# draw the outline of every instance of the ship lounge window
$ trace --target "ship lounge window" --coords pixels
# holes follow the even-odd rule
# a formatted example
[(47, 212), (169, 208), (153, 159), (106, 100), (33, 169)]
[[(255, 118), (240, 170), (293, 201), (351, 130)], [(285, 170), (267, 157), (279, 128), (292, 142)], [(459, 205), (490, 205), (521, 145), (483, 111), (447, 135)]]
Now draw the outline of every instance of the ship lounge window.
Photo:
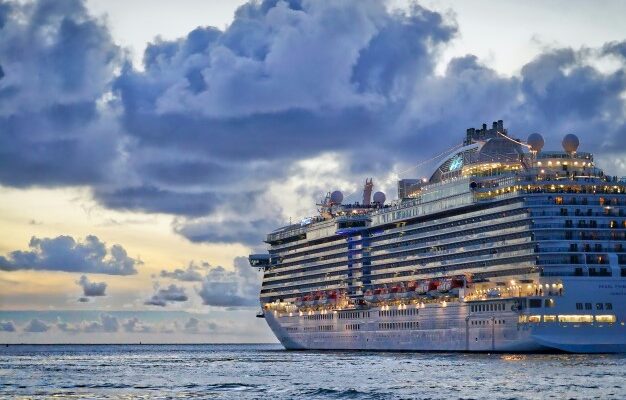
[(541, 299), (529, 299), (529, 308), (541, 308), (541, 303), (542, 303)]
[(541, 320), (541, 316), (539, 315), (529, 315), (528, 318), (528, 322), (531, 323), (539, 323)]
[(555, 315), (544, 315), (543, 319), (545, 320), (543, 321), (547, 323), (552, 322), (556, 322), (557, 320), (557, 316)]

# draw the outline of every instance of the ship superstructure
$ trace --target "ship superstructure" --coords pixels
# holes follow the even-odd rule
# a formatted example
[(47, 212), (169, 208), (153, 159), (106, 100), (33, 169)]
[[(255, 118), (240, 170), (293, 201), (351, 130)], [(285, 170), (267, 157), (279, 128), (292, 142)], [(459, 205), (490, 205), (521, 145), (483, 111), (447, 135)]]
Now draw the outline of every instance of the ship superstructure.
[(249, 256), (252, 266), (264, 269), (260, 301), (265, 319), (286, 349), (454, 350), (459, 351), (525, 351), (558, 350), (577, 352), (626, 352), (626, 179), (607, 175), (595, 165), (592, 154), (578, 151), (578, 138), (570, 134), (563, 139), (563, 151), (543, 151), (543, 137), (532, 133), (525, 142), (510, 136), (500, 120), (490, 128), (468, 129), (463, 143), (436, 165), (430, 178), (399, 180), (398, 199), (388, 204), (382, 192), (372, 193), (374, 182), (366, 179), (361, 203), (344, 204), (341, 191), (330, 192), (318, 205), (319, 215), (281, 228), (267, 235), (268, 253)]

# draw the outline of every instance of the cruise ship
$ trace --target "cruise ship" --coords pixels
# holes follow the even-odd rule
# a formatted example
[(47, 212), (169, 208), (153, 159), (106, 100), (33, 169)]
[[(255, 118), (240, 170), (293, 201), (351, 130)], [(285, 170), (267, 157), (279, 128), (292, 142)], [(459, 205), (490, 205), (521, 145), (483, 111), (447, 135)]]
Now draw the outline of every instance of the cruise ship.
[(329, 192), (318, 205), (319, 215), (280, 228), (267, 235), (268, 253), (249, 255), (250, 265), (263, 270), (259, 313), (286, 349), (519, 352), (560, 351), (582, 353), (626, 352), (626, 178), (608, 175), (596, 166), (592, 153), (578, 151), (579, 139), (571, 133), (562, 138), (562, 151), (543, 151), (544, 139), (535, 132), (524, 141), (510, 135), (501, 120), (478, 128), (468, 128), (462, 142), (438, 160), (429, 178), (398, 180), (398, 199), (388, 202), (383, 192), (372, 193), (375, 182), (366, 178), (361, 202), (345, 203), (341, 191)]

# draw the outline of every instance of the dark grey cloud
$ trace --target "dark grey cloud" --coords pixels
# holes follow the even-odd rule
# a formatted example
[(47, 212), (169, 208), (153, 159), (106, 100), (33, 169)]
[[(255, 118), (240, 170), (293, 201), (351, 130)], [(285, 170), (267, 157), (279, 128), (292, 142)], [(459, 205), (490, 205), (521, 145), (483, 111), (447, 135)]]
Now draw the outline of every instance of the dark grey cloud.
[(223, 307), (246, 307), (258, 305), (258, 295), (260, 288), (260, 281), (256, 270), (250, 267), (246, 257), (238, 257), (234, 259), (234, 271), (229, 271), (220, 266), (211, 267), (207, 273), (204, 280), (201, 285), (197, 290), (198, 295), (202, 298), (203, 304), (212, 306)]
[(165, 307), (168, 303), (173, 302), (184, 302), (188, 300), (188, 296), (187, 296), (183, 287), (176, 286), (175, 284), (170, 284), (168, 287), (164, 288), (157, 289), (156, 293), (148, 300), (143, 303), (146, 305), (152, 305), (156, 306)]
[(106, 244), (93, 235), (89, 235), (82, 241), (77, 241), (70, 236), (59, 236), (55, 238), (42, 238), (32, 237), (29, 244), (30, 250), (26, 251), (17, 250), (10, 253), (6, 256), (0, 256), (0, 270), (11, 271), (24, 269), (108, 274), (113, 275), (129, 275), (137, 273), (136, 266), (142, 262), (128, 256), (126, 251), (121, 245), (113, 245), (107, 249)]
[(7, 332), (14, 332), (17, 330), (13, 321), (6, 321), (2, 320), (4, 321), (0, 321), (0, 331)]
[(85, 297), (106, 296), (105, 292), (107, 287), (107, 282), (91, 282), (86, 275), (82, 275), (76, 283), (83, 288), (83, 294)]
[(110, 89), (114, 71), (121, 61), (121, 50), (113, 43), (107, 28), (103, 23), (88, 14), (82, 1), (74, 0), (62, 1), (43, 0), (34, 2), (0, 2), (0, 60), (2, 72), (0, 79), (0, 183), (20, 187), (34, 185), (56, 186), (61, 185), (92, 184), (105, 180), (108, 168), (112, 167), (117, 156), (118, 138), (114, 122), (100, 111), (98, 104)]
[(43, 321), (36, 318), (30, 320), (26, 326), (24, 326), (23, 330), (24, 332), (33, 333), (41, 333), (46, 332), (50, 329), (50, 325), (47, 324)]
[(159, 276), (163, 278), (168, 278), (177, 280), (185, 282), (199, 282), (203, 280), (203, 272), (211, 266), (205, 262), (200, 263), (200, 265), (196, 265), (194, 262), (190, 262), (188, 266), (185, 269), (181, 268), (177, 268), (172, 271), (162, 270)]

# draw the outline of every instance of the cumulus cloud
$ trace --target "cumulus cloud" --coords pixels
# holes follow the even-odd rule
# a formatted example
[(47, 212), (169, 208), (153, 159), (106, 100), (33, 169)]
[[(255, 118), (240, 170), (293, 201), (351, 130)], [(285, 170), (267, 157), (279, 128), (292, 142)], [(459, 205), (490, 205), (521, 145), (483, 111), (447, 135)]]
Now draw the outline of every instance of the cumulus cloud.
[(17, 330), (13, 321), (6, 321), (2, 320), (4, 321), (0, 321), (0, 331), (7, 332), (14, 332)]
[(156, 293), (148, 300), (143, 303), (146, 305), (152, 305), (156, 306), (165, 307), (168, 303), (173, 302), (184, 302), (188, 300), (188, 296), (187, 296), (183, 287), (176, 286), (175, 284), (170, 284), (167, 288), (157, 289)]
[(105, 292), (107, 287), (107, 283), (103, 282), (91, 282), (86, 275), (82, 275), (76, 283), (82, 287), (84, 296), (89, 297), (101, 296), (105, 296)]
[(24, 332), (33, 333), (41, 333), (46, 332), (50, 329), (50, 325), (39, 319), (35, 318), (30, 320), (30, 321), (23, 329)]
[(203, 277), (203, 272), (210, 266), (207, 262), (202, 262), (199, 266), (192, 262), (191, 261), (185, 269), (181, 268), (177, 268), (172, 271), (162, 270), (160, 273), (160, 277), (173, 279), (185, 282), (197, 282), (202, 281)]
[(256, 270), (250, 267), (245, 257), (238, 257), (234, 259), (234, 271), (229, 271), (220, 266), (211, 267), (207, 273), (201, 285), (197, 290), (198, 295), (202, 298), (203, 304), (212, 306), (225, 307), (244, 307), (258, 305), (258, 295), (260, 288), (260, 281), (258, 276)]
[[(512, 134), (522, 138), (535, 131), (545, 134), (549, 147), (556, 147), (565, 133), (577, 133), (584, 149), (601, 154), (597, 161), (626, 175), (626, 97), (626, 41), (614, 41), (598, 48), (548, 48), (510, 77), (501, 75), (472, 54), (452, 59), (441, 75), (434, 72), (442, 50), (455, 39), (458, 30), (454, 19), (415, 4), (402, 11), (391, 11), (384, 2), (369, 0), (325, 1), (267, 0), (241, 5), (228, 28), (200, 27), (175, 40), (156, 39), (145, 50), (142, 69), (131, 65), (112, 42), (105, 24), (87, 14), (81, 1), (4, 3), (0, 16), (0, 86), (0, 183), (12, 186), (89, 184), (97, 201), (109, 208), (175, 215), (174, 231), (195, 242), (260, 244), (264, 234), (295, 216), (290, 198), (304, 195), (311, 213), (316, 196), (342, 180), (355, 181), (422, 160), (461, 142), (466, 127), (502, 118)], [(332, 152), (342, 165), (323, 177), (285, 185), (294, 169), (304, 159), (319, 159)], [(596, 66), (605, 58), (611, 58), (617, 67), (607, 71)], [(0, 261), (6, 270), (7, 258)]]
[[(0, 256), (0, 270), (10, 271), (26, 269), (56, 271), (97, 273), (115, 275), (129, 275), (138, 273), (135, 267), (142, 262), (128, 256), (126, 251), (121, 245), (113, 245), (107, 249), (106, 244), (93, 235), (89, 235), (82, 241), (77, 241), (70, 236), (59, 236), (55, 238), (42, 238), (32, 237), (29, 244), (30, 250), (26, 251), (17, 250), (10, 253), (6, 256)], [(102, 289), (102, 294), (106, 288), (106, 283), (103, 289), (100, 284), (92, 289)]]

